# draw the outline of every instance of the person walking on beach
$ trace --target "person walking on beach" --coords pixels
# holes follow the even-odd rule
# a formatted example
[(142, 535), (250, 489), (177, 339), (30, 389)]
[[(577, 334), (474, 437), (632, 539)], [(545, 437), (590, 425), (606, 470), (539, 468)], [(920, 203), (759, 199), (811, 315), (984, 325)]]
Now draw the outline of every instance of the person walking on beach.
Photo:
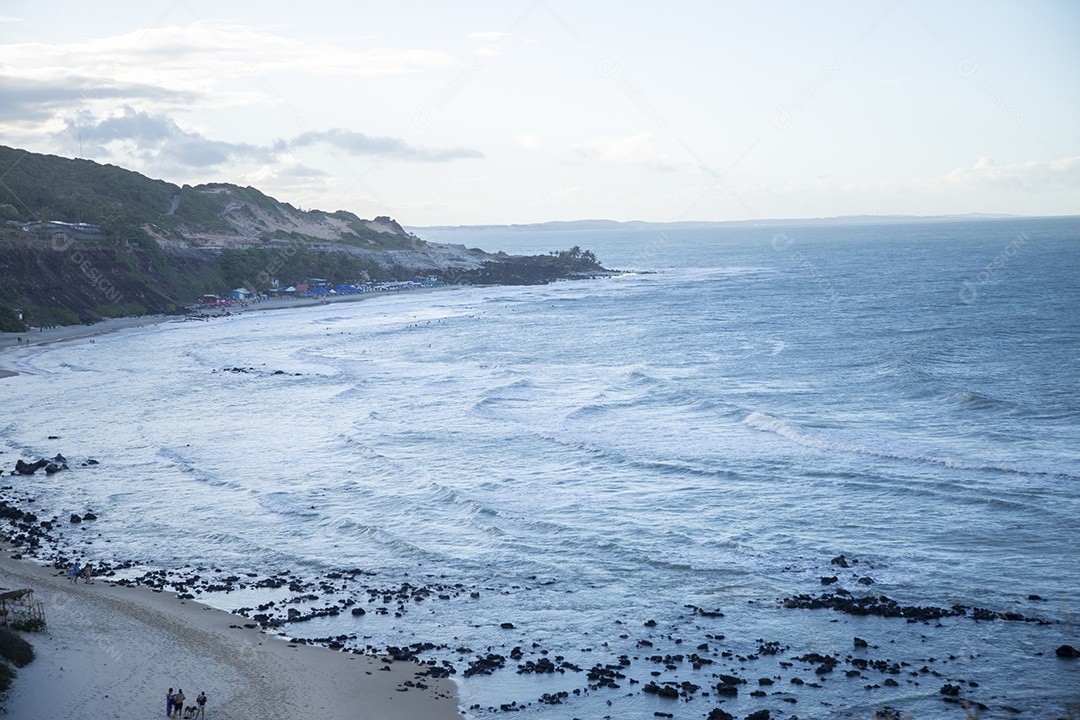
[(173, 690), (170, 686), (167, 693), (166, 705), (167, 713), (166, 712), (167, 717), (171, 718), (173, 713), (174, 697)]
[(69, 571), (68, 576), (69, 582), (72, 584), (77, 584), (77, 580), (81, 571), (79, 564), (76, 562)]
[(197, 708), (196, 717), (199, 718), (205, 718), (205, 705), (208, 698), (202, 690), (196, 699)]
[(177, 692), (173, 697), (173, 709), (174, 717), (181, 718), (182, 716), (185, 697), (182, 690), (178, 688)]
[(84, 580), (84, 584), (90, 584), (93, 573), (91, 563), (87, 563), (82, 569), (81, 574)]

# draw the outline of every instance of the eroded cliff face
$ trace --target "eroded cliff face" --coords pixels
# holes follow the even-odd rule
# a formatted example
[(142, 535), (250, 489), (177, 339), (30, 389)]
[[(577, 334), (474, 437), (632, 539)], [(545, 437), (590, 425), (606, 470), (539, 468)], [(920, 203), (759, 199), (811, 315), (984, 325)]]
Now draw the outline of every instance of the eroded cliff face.
[(0, 235), (0, 303), (21, 308), (36, 324), (70, 324), (74, 315), (82, 323), (103, 317), (130, 314), (174, 312), (190, 302), (206, 287), (213, 286), (219, 276), (212, 255), (192, 251), (164, 253), (159, 249), (142, 247), (134, 243), (85, 243), (61, 237), (42, 239), (27, 233), (16, 232)]

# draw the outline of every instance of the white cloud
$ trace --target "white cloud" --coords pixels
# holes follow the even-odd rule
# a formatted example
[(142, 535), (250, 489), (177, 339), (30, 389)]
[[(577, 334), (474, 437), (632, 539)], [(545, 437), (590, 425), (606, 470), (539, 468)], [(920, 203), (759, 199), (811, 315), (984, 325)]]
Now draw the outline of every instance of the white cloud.
[(335, 128), (324, 131), (316, 131), (303, 133), (289, 142), (281, 141), (276, 146), (301, 147), (317, 144), (326, 144), (333, 148), (351, 155), (372, 156), (379, 156), (427, 162), (440, 162), (448, 160), (485, 157), (479, 151), (467, 148), (429, 148), (410, 144), (400, 138), (372, 136), (356, 131)]
[(470, 39), (477, 42), (490, 43), (500, 42), (511, 35), (510, 33), (504, 32), (493, 32), (474, 32), (469, 35)]
[(542, 137), (536, 133), (524, 133), (516, 135), (512, 138), (522, 147), (533, 152), (539, 150), (542, 145)]
[(1030, 161), (999, 166), (991, 157), (981, 157), (973, 166), (957, 168), (946, 174), (916, 182), (931, 188), (948, 187), (965, 190), (973, 190), (983, 188), (1014, 189), (1034, 191), (1080, 185), (1080, 156), (1044, 161)]
[(477, 45), (472, 52), (478, 56), (487, 58), (500, 56), (504, 54), (504, 50), (500, 46), (506, 39), (510, 37), (510, 33), (502, 32), (474, 32), (469, 35), (469, 39)]
[(393, 159), (426, 162), (440, 162), (468, 158), (483, 158), (482, 152), (466, 148), (431, 148), (413, 145), (399, 138), (367, 135), (357, 131), (338, 128), (303, 133), (290, 140), (279, 140), (267, 146), (213, 140), (195, 129), (183, 127), (171, 117), (123, 106), (119, 111), (100, 117), (84, 110), (65, 118), (63, 129), (54, 134), (54, 138), (70, 151), (80, 148), (84, 154), (92, 156), (116, 156), (129, 151), (149, 164), (191, 168), (208, 168), (243, 160), (267, 163), (290, 158), (289, 150), (321, 144), (350, 155), (383, 157)]
[(95, 101), (140, 100), (154, 103), (157, 110), (170, 106), (190, 108), (194, 100), (212, 101), (215, 107), (235, 100), (235, 91), (225, 91), (225, 82), (247, 79), (255, 83), (278, 71), (361, 77), (401, 75), (454, 64), (453, 56), (436, 50), (369, 47), (358, 49), (288, 37), (241, 26), (197, 22), (182, 26), (167, 26), (75, 42), (17, 42), (0, 46), (0, 64), (6, 84), (18, 87), (32, 86), (39, 95), (75, 98), (92, 107)]
[(81, 146), (86, 154), (97, 156), (113, 155), (122, 150), (135, 151), (142, 159), (186, 167), (201, 168), (216, 166), (240, 158), (269, 159), (272, 155), (268, 149), (244, 143), (230, 143), (211, 139), (194, 130), (181, 127), (176, 121), (163, 115), (136, 110), (129, 106), (123, 106), (118, 112), (99, 118), (85, 110), (65, 120), (65, 127), (56, 138), (71, 150)]
[(140, 101), (181, 107), (194, 101), (198, 94), (187, 91), (173, 91), (151, 85), (124, 82), (72, 73), (47, 80), (37, 80), (0, 75), (0, 94), (5, 100), (0, 106), (0, 120), (15, 123), (26, 123), (34, 125), (64, 112), (78, 111), (96, 102), (111, 105), (120, 102)]
[(575, 147), (578, 152), (587, 157), (595, 157), (606, 163), (618, 165), (639, 166), (659, 170), (669, 170), (674, 169), (668, 156), (655, 147), (652, 135), (646, 131), (635, 135), (610, 138), (596, 138), (588, 140)]
[(330, 174), (318, 169), (307, 166), (286, 155), (279, 162), (263, 165), (253, 171), (240, 176), (240, 181), (259, 188), (264, 191), (277, 191), (282, 188), (294, 194), (299, 190), (304, 190), (309, 194), (313, 191), (320, 191), (328, 189), (333, 185), (334, 179)]

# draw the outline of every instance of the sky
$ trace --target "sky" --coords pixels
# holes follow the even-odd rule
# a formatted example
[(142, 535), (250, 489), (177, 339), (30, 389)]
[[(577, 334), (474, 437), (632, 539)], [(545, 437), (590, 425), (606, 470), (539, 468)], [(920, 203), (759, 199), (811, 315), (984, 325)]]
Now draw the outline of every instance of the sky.
[(887, 215), (967, 214), (1080, 215), (1080, 3), (911, 0), (794, 2), (525, 0), (435, 2), (117, 1), (101, 3), (0, 1), (0, 145), (118, 165), (178, 184), (225, 182), (250, 185), (303, 209), (350, 210), (365, 218), (388, 214), (408, 226), (522, 223), (593, 218), (665, 222)]

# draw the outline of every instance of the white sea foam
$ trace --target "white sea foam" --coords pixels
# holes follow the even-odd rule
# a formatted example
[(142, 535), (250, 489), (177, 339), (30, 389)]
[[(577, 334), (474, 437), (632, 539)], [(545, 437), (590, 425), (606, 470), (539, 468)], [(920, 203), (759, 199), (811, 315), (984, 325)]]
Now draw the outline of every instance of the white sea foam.
[[(63, 451), (72, 470), (10, 481), (42, 518), (95, 511), (93, 526), (56, 523), (65, 548), (90, 560), (137, 559), (152, 567), (198, 566), (259, 574), (289, 570), (312, 576), (350, 566), (376, 572), (372, 584), (458, 583), (479, 595), (423, 604), (404, 615), (325, 618), (288, 631), (320, 637), (360, 634), (377, 646), (454, 637), (474, 648), (541, 641), (583, 667), (642, 655), (643, 621), (655, 617), (664, 631), (649, 635), (662, 656), (695, 647), (702, 632), (728, 636), (722, 648), (753, 654), (755, 637), (783, 639), (802, 652), (848, 652), (852, 630), (829, 613), (784, 615), (776, 605), (780, 596), (821, 591), (818, 577), (839, 572), (828, 559), (847, 552), (881, 592), (920, 605), (963, 603), (1005, 608), (1033, 593), (1054, 601), (1024, 613), (1054, 613), (1080, 579), (1067, 551), (1080, 515), (1080, 404), (1077, 315), (1048, 299), (1075, 290), (1077, 254), (1033, 238), (1009, 269), (1054, 268), (1040, 284), (1002, 276), (993, 291), (1010, 295), (959, 308), (953, 284), (982, 245), (978, 232), (928, 247), (938, 262), (918, 264), (898, 248), (922, 241), (894, 227), (903, 243), (837, 239), (835, 233), (801, 233), (800, 243), (820, 242), (818, 271), (851, 301), (838, 308), (770, 245), (771, 233), (680, 231), (658, 253), (659, 274), (527, 288), (483, 288), (173, 325), (45, 350), (31, 359), (37, 374), (0, 381), (5, 466)], [(1052, 668), (1009, 654), (1021, 635), (1077, 631), (1074, 618), (1063, 625), (1001, 629), (1004, 640), (977, 650), (1041, 687), (1056, 687)], [(638, 699), (589, 692), (554, 709), (534, 702), (522, 715), (643, 717), (655, 711)], [(1044, 307), (1055, 336), (1039, 344), (1013, 330), (1022, 307)], [(1009, 705), (1017, 679), (990, 664), (963, 671)], [(913, 658), (930, 652), (910, 627), (865, 623)], [(540, 697), (535, 683), (508, 699), (501, 679), (468, 692), (483, 705)], [(933, 716), (941, 699), (882, 689), (877, 698)], [(975, 637), (960, 626), (945, 628), (933, 652), (944, 657)], [(840, 677), (819, 698), (856, 713)], [(609, 240), (625, 263), (648, 236)], [(227, 608), (266, 601), (246, 591), (216, 600)], [(725, 610), (724, 621), (692, 616), (690, 605)], [(728, 706), (743, 717), (756, 707), (745, 697)], [(857, 242), (870, 259), (855, 260), (845, 242)], [(518, 635), (499, 630), (507, 619), (524, 629)], [(863, 590), (849, 573), (841, 579), (855, 593)], [(680, 679), (708, 681), (682, 667)]]

